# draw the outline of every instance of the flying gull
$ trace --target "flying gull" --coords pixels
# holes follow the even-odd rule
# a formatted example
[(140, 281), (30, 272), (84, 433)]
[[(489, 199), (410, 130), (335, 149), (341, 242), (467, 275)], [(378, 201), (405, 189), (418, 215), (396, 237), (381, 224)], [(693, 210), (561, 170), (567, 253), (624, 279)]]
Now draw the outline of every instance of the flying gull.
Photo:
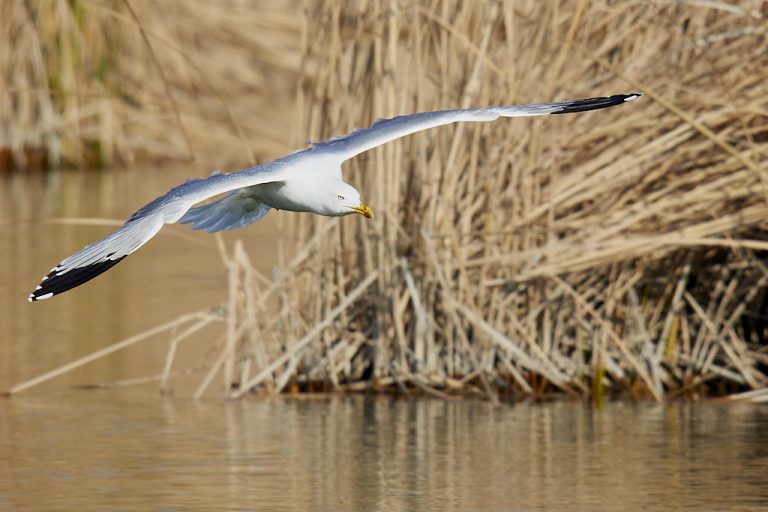
[[(496, 120), (500, 117), (521, 117), (573, 113), (605, 108), (635, 100), (641, 94), (633, 93), (604, 97), (557, 102), (472, 109), (433, 111), (378, 120), (371, 126), (309, 147), (271, 162), (233, 173), (218, 173), (204, 179), (192, 179), (174, 188), (135, 212), (121, 228), (62, 261), (49, 272), (27, 299), (31, 302), (46, 299), (85, 283), (114, 266), (151, 239), (164, 225), (178, 222), (191, 224), (191, 228), (210, 232), (227, 231), (254, 223), (274, 208), (299, 212), (309, 212), (327, 216), (343, 216), (356, 213), (372, 219), (373, 211), (361, 202), (358, 190), (342, 180), (341, 169), (343, 162), (363, 152), (412, 133), (460, 121), (476, 122)], [(224, 197), (205, 205), (193, 207), (198, 203), (226, 192)]]

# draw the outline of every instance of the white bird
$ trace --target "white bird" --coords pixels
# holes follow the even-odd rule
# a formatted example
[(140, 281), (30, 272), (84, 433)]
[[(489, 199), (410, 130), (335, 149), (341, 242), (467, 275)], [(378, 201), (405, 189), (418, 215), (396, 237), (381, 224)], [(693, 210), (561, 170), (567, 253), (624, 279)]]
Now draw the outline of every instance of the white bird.
[[(426, 112), (378, 120), (370, 127), (356, 130), (349, 134), (316, 144), (271, 162), (233, 173), (218, 173), (204, 179), (192, 179), (174, 188), (135, 212), (121, 228), (62, 261), (49, 272), (28, 298), (30, 302), (46, 299), (85, 283), (109, 269), (150, 240), (164, 225), (178, 222), (191, 224), (192, 228), (210, 232), (225, 231), (246, 226), (260, 220), (271, 208), (331, 216), (341, 216), (358, 213), (368, 218), (373, 218), (373, 211), (361, 202), (359, 191), (342, 180), (341, 167), (343, 162), (363, 152), (409, 134), (435, 127), (461, 121), (491, 121), (501, 117), (518, 117), (573, 113), (615, 106), (639, 98), (639, 92), (613, 96), (548, 103)], [(193, 208), (195, 204), (223, 193), (228, 195), (209, 204)]]

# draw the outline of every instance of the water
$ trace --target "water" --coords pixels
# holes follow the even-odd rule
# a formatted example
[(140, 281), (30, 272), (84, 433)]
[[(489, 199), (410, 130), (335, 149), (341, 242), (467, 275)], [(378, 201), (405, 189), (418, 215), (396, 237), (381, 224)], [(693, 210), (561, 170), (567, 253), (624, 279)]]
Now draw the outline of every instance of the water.
[[(29, 304), (26, 298), (51, 267), (74, 252), (114, 230), (116, 226), (59, 223), (61, 219), (81, 218), (123, 221), (136, 209), (188, 178), (206, 173), (182, 168), (165, 168), (97, 173), (63, 172), (32, 176), (0, 177), (0, 389), (4, 389), (88, 353), (192, 311), (226, 301), (226, 272), (213, 236), (192, 230), (182, 225), (167, 226), (147, 244), (108, 272), (76, 289), (49, 300)], [(73, 384), (127, 378), (147, 374), (146, 361), (160, 361), (166, 345), (148, 343), (106, 361), (101, 361), (46, 385), (42, 390)], [(280, 218), (286, 212), (273, 212), (260, 222), (246, 230), (222, 235), (229, 246), (236, 239), (242, 239), (255, 267), (268, 276), (276, 261), (279, 243), (274, 243)]]
[[(362, 397), (280, 397), (229, 402), (210, 396), (204, 403), (193, 402), (183, 386), (175, 384), (176, 396), (160, 396), (153, 387), (84, 391), (71, 389), (70, 385), (146, 375), (160, 371), (165, 344), (155, 340), (0, 402), (0, 510), (522, 510), (768, 510), (768, 407), (757, 405), (610, 403), (600, 410), (574, 402), (493, 407), (486, 403)], [(181, 314), (225, 299), (225, 273), (211, 236), (174, 227), (96, 281), (52, 300), (30, 305), (25, 298), (44, 272), (65, 256), (108, 231), (109, 227), (51, 224), (51, 219), (66, 217), (121, 218), (189, 175), (185, 170), (138, 171), (97, 174), (65, 173), (0, 180), (0, 390)], [(276, 259), (274, 241), (280, 213), (225, 240), (242, 237), (257, 266), (266, 274)]]
[(0, 456), (5, 463), (0, 469), (0, 506), (7, 509), (64, 510), (465, 510), (759, 510), (768, 507), (768, 430), (768, 409), (750, 406), (610, 404), (600, 411), (578, 402), (494, 408), (485, 403), (357, 397), (277, 399), (202, 404), (126, 391), (68, 392), (66, 396), (23, 398), (0, 401)]

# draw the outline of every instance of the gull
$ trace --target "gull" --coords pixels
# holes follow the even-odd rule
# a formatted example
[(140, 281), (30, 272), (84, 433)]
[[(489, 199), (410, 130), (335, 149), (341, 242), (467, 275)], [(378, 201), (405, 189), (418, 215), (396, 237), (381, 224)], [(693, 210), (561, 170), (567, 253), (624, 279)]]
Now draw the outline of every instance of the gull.
[[(28, 297), (29, 302), (43, 300), (76, 287), (102, 274), (149, 241), (164, 225), (178, 222), (191, 225), (192, 229), (211, 232), (226, 231), (247, 226), (262, 218), (272, 209), (306, 212), (327, 216), (343, 216), (356, 213), (368, 218), (373, 218), (373, 210), (361, 202), (359, 191), (343, 180), (341, 170), (345, 161), (368, 150), (413, 133), (451, 123), (492, 121), (502, 117), (521, 117), (584, 112), (618, 105), (637, 99), (640, 92), (602, 97), (546, 103), (425, 112), (378, 120), (371, 126), (308, 147), (268, 163), (231, 173), (214, 173), (209, 178), (188, 180), (139, 209), (118, 230), (84, 248), (56, 265)], [(210, 203), (194, 207), (198, 203), (222, 194), (226, 195)]]

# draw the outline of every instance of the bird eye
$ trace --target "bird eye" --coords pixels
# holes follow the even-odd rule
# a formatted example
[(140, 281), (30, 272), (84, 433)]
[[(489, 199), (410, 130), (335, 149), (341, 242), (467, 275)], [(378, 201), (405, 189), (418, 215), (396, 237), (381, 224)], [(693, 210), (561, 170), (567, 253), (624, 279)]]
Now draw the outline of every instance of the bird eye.
[(336, 197), (340, 200), (344, 200), (345, 198), (344, 196), (340, 195), (339, 195)]

